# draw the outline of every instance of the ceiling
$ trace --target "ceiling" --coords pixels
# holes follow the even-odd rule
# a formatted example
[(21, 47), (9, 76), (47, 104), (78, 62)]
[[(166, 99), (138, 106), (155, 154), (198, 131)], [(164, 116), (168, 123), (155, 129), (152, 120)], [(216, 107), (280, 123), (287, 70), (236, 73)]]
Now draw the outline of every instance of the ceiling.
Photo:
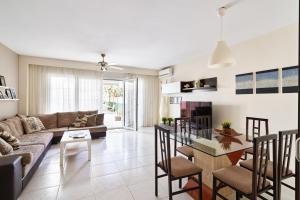
[[(101, 51), (107, 53), (107, 61), (123, 65), (155, 69), (183, 62), (194, 55), (206, 54), (212, 51), (219, 36), (219, 19), (216, 13), (217, 8), (231, 1), (219, 0), (41, 0), (28, 0), (24, 1), (16, 0), (0, 0), (0, 42), (12, 49), (18, 54), (78, 61), (97, 62)], [(297, 22), (299, 10), (298, 0), (243, 0), (228, 11), (224, 19), (224, 36), (230, 45), (243, 41), (293, 23)]]

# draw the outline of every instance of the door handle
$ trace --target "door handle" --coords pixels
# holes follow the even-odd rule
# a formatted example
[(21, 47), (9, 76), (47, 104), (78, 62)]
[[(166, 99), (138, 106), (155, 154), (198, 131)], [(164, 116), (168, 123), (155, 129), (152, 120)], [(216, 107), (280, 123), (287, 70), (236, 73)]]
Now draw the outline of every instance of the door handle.
[(300, 162), (300, 138), (297, 139), (295, 145), (296, 143), (296, 152), (295, 156), (298, 162)]

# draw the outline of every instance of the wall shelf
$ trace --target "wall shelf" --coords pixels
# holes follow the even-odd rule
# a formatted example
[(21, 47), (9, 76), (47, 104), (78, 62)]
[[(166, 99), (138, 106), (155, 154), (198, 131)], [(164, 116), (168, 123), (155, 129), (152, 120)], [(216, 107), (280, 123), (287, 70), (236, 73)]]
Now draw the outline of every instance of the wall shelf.
[(21, 99), (0, 99), (0, 101), (19, 101)]

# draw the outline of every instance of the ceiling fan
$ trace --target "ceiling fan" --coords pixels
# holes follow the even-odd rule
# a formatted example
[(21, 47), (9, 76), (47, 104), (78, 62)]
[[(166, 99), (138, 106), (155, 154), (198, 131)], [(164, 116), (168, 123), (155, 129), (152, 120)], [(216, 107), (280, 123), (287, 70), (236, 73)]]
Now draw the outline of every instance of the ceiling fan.
[(108, 71), (110, 69), (123, 70), (124, 68), (116, 66), (117, 65), (113, 63), (109, 63), (105, 61), (105, 58), (106, 54), (102, 53), (101, 54), (102, 60), (97, 63), (97, 66), (99, 66), (101, 71)]

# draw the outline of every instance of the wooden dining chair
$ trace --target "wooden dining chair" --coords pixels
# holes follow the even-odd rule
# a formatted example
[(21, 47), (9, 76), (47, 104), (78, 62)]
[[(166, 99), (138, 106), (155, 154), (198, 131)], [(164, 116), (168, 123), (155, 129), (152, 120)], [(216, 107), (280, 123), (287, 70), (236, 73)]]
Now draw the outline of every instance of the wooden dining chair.
[[(158, 196), (158, 178), (167, 176), (168, 180), (168, 186), (169, 200), (172, 200), (173, 196), (182, 193), (187, 192), (193, 190), (198, 190), (198, 200), (202, 200), (202, 169), (198, 167), (190, 161), (183, 157), (179, 156), (171, 157), (170, 136), (170, 130), (160, 126), (155, 125), (155, 195)], [(198, 184), (198, 186), (173, 192), (172, 187), (172, 181), (180, 180), (184, 178), (193, 178)], [(164, 174), (158, 176), (158, 168), (162, 169)], [(161, 159), (162, 160), (158, 161), (158, 149), (160, 152)], [(197, 180), (195, 177), (193, 176), (197, 176)]]
[[(289, 130), (287, 131), (280, 131), (279, 134), (278, 156), (278, 176), (280, 180), (277, 181), (282, 184), (279, 185), (279, 196), (280, 198), (281, 185), (283, 185), (293, 190), (296, 188), (283, 182), (282, 181), (296, 176), (290, 168), (291, 155), (293, 139), (295, 138), (296, 140), (296, 135), (298, 132), (298, 130)], [(241, 166), (252, 171), (253, 171), (253, 159), (249, 160), (248, 160), (240, 162), (240, 166)], [(273, 176), (273, 168), (271, 167), (273, 163), (270, 159), (268, 162), (268, 166), (266, 174), (267, 174), (267, 178), (273, 181), (274, 177)], [(272, 195), (271, 193), (268, 194)]]
[[(187, 143), (190, 137), (191, 133), (191, 119), (187, 117), (182, 117), (184, 118), (175, 118), (175, 134), (174, 152), (174, 156), (176, 156), (178, 151), (180, 153), (188, 158), (188, 160), (192, 161), (193, 157), (194, 157), (193, 150), (191, 147), (185, 145), (183, 145)], [(180, 135), (180, 141), (177, 140), (177, 137), (179, 133)], [(178, 142), (182, 145), (178, 147), (177, 147), (177, 142)], [(179, 127), (179, 132), (178, 130)]]
[[(261, 196), (261, 194), (266, 193), (273, 188), (273, 199), (278, 200), (278, 190), (277, 161), (277, 137), (276, 133), (271, 135), (261, 136), (253, 139), (253, 146), (254, 151), (252, 163), (254, 167), (252, 171), (239, 166), (232, 166), (214, 171), (213, 174), (213, 200), (216, 200), (217, 195), (223, 199), (227, 199), (224, 196), (218, 193), (218, 190), (227, 186), (228, 186), (236, 191), (236, 199), (239, 200), (243, 196), (244, 196), (252, 200), (256, 200), (258, 196), (263, 199), (267, 199)], [(273, 174), (274, 179), (271, 181), (267, 180), (267, 171), (268, 167), (273, 167)], [(269, 152), (271, 143), (272, 143), (273, 161), (271, 166), (268, 162), (269, 158)], [(259, 150), (260, 147), (266, 148), (267, 152), (262, 151)]]
[[(262, 136), (262, 131), (264, 131), (264, 134), (267, 135), (269, 134), (269, 128), (268, 119), (252, 117), (246, 117), (246, 137), (247, 141), (252, 141), (253, 139), (253, 138)], [(250, 148), (245, 150), (245, 156), (243, 160), (247, 160), (247, 156), (248, 154), (253, 155), (253, 148)], [(259, 149), (264, 151), (266, 150), (264, 149)]]

